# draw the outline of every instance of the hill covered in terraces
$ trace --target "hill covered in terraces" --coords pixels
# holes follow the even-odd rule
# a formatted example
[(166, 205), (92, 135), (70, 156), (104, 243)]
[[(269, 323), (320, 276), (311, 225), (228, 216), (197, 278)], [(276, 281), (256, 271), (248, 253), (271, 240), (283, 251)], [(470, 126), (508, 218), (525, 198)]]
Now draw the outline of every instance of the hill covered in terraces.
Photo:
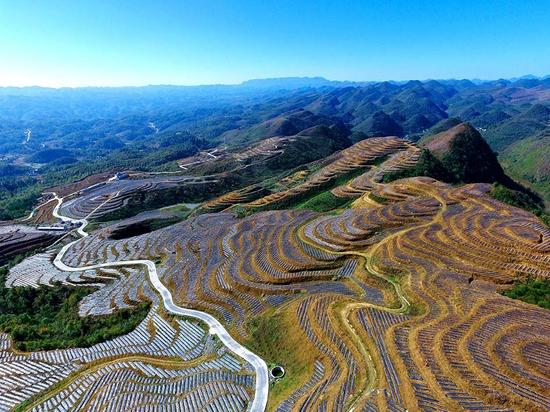
[(315, 78), (247, 82), (243, 85), (196, 88), (161, 87), (115, 90), (0, 89), (0, 153), (2, 162), (0, 236), (0, 366), (4, 383), (0, 388), (0, 410), (160, 410), (168, 404), (179, 410), (245, 411), (249, 409), (276, 411), (369, 411), (386, 410), (547, 411), (550, 363), (550, 233), (546, 204), (545, 126), (550, 86), (545, 79), (477, 82), (462, 80), (365, 83), (331, 82)]

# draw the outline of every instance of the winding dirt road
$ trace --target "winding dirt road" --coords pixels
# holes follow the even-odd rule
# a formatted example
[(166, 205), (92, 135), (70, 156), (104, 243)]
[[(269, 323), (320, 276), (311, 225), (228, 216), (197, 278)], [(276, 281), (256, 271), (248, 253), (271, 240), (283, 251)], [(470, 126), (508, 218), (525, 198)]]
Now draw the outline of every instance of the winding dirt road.
[[(234, 340), (220, 322), (209, 314), (197, 310), (182, 308), (174, 303), (171, 293), (159, 279), (155, 264), (149, 260), (131, 260), (112, 262), (76, 267), (70, 267), (63, 262), (63, 258), (68, 249), (82, 239), (78, 239), (64, 246), (56, 256), (53, 263), (59, 269), (63, 271), (75, 272), (110, 267), (131, 266), (142, 265), (146, 267), (151, 283), (160, 295), (166, 310), (173, 314), (199, 319), (208, 325), (210, 334), (216, 335), (227, 348), (253, 366), (256, 375), (255, 386), (255, 396), (249, 408), (250, 412), (261, 412), (265, 410), (267, 404), (269, 384), (268, 368), (265, 361)], [(74, 219), (66, 216), (60, 215), (59, 211), (62, 204), (63, 198), (54, 193), (57, 204), (53, 211), (53, 215), (57, 218), (80, 224), (77, 231), (83, 238), (89, 235), (84, 230), (88, 223), (87, 218), (109, 201), (111, 197), (101, 204), (83, 219)], [(112, 197), (117, 197), (117, 193)]]

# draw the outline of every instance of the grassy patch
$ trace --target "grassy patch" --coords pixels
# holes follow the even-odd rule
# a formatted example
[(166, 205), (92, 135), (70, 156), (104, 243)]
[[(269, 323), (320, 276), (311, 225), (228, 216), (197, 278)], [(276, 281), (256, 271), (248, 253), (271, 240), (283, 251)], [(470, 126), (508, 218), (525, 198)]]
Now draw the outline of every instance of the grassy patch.
[(383, 197), (377, 195), (373, 193), (370, 193), (368, 197), (378, 203), (382, 204), (386, 204), (387, 203), (387, 199)]
[(502, 294), (508, 297), (539, 306), (546, 309), (550, 309), (550, 280), (546, 279), (542, 280), (528, 279), (525, 282), (517, 283), (510, 289), (503, 292)]
[(231, 210), (237, 218), (243, 218), (251, 215), (256, 211), (252, 208), (248, 207), (248, 208), (242, 205), (239, 204), (232, 207)]
[(167, 206), (161, 209), (162, 210), (168, 212), (169, 212), (182, 218), (182, 219), (187, 217), (191, 212), (193, 208), (184, 203), (180, 203), (169, 206)]
[(307, 209), (319, 212), (325, 212), (333, 210), (344, 205), (349, 202), (349, 198), (335, 196), (330, 190), (328, 190), (317, 195), (297, 206), (298, 209)]
[(296, 323), (289, 320), (289, 313), (270, 312), (250, 321), (247, 326), (250, 336), (247, 346), (254, 352), (263, 358), (270, 365), (281, 365), (285, 370), (285, 376), (270, 387), (270, 395), (268, 409), (271, 409), (281, 401), (289, 396), (295, 389), (308, 380), (313, 370), (314, 358), (314, 351), (304, 350), (307, 339)]
[(86, 232), (90, 233), (100, 228), (102, 224), (104, 224), (107, 222), (96, 221), (92, 221), (87, 224), (85, 228)]
[(0, 331), (10, 334), (17, 349), (24, 351), (32, 351), (79, 347), (88, 347), (101, 342), (132, 331), (145, 317), (149, 310), (150, 303), (140, 303), (136, 309), (119, 310), (110, 315), (79, 317), (78, 312), (78, 305), (82, 298), (96, 290), (90, 287), (69, 287), (58, 284), (53, 287), (42, 286), (36, 289), (27, 287), (5, 288), (5, 278), (8, 272), (8, 268), (0, 268)]
[(409, 305), (408, 311), (407, 313), (412, 316), (420, 316), (424, 314), (425, 313), (425, 309), (420, 303), (414, 302)]

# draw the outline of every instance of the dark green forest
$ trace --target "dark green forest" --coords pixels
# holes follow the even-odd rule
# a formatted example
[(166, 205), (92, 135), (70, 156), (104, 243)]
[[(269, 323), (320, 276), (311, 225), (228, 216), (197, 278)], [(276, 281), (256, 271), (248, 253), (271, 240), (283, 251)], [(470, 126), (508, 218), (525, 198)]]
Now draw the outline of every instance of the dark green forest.
[[(55, 90), (38, 88), (20, 89), (0, 88), (0, 220), (12, 219), (30, 212), (40, 192), (45, 188), (79, 179), (94, 173), (127, 169), (146, 171), (177, 171), (176, 160), (195, 154), (199, 150), (220, 145), (237, 148), (268, 137), (296, 135), (310, 128), (340, 124), (351, 132), (351, 142), (375, 135), (397, 135), (414, 141), (445, 130), (462, 122), (468, 122), (487, 140), (488, 146), (474, 136), (462, 136), (446, 158), (439, 159), (444, 167), (425, 155), (417, 169), (400, 176), (423, 174), (453, 182), (500, 181), (501, 170), (487, 162), (487, 156), (495, 150), (509, 176), (539, 191), (548, 203), (550, 190), (547, 167), (549, 155), (547, 140), (550, 121), (550, 110), (546, 97), (550, 80), (546, 79), (474, 82), (466, 80), (455, 80), (364, 83), (319, 81), (298, 83), (287, 80), (292, 87), (259, 87), (259, 82), (234, 86), (184, 87), (160, 86), (133, 88)], [(264, 167), (280, 170), (295, 166), (293, 158), (313, 159), (345, 145), (342, 140), (318, 138), (318, 145), (295, 146), (296, 156), (276, 157)], [(519, 91), (525, 98), (517, 103), (511, 96)], [(26, 141), (24, 132), (31, 130), (33, 135)], [(487, 169), (475, 167), (481, 162)], [(252, 179), (244, 176), (243, 183)]]
[(0, 331), (10, 334), (17, 349), (23, 351), (32, 351), (79, 347), (88, 347), (101, 342), (130, 332), (144, 319), (149, 310), (150, 303), (139, 303), (135, 309), (118, 310), (112, 314), (103, 316), (93, 316), (79, 317), (78, 312), (79, 301), (96, 290), (90, 287), (72, 287), (56, 284), (52, 287), (42, 286), (38, 288), (23, 287), (5, 288), (5, 281), (8, 271), (7, 267), (0, 267)]

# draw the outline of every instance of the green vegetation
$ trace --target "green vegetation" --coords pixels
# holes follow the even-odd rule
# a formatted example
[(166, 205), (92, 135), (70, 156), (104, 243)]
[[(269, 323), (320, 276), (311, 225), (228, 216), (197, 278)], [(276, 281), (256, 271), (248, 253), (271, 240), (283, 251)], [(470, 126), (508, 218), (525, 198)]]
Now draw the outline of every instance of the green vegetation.
[[(270, 316), (263, 316), (252, 319), (249, 323), (250, 339), (250, 346), (260, 353), (266, 354), (266, 360), (271, 363), (279, 365), (288, 364), (288, 360), (294, 356), (294, 351), (285, 351), (289, 349), (285, 343), (286, 335), (283, 323), (284, 321), (282, 316), (278, 314)], [(276, 349), (281, 346), (281, 351)]]
[(369, 198), (376, 202), (381, 204), (385, 204), (387, 203), (387, 199), (383, 197), (377, 195), (373, 193), (369, 193)]
[[(482, 182), (495, 183), (492, 194), (496, 199), (527, 210), (536, 214), (548, 224), (548, 216), (544, 211), (544, 206), (538, 195), (509, 178), (502, 169), (495, 154), (481, 136), (478, 131), (468, 124), (461, 124), (453, 129), (438, 135), (430, 136), (423, 139), (420, 144), (425, 146), (416, 165), (411, 168), (387, 174), (383, 177), (385, 183), (402, 178), (417, 176), (426, 176), (450, 183), (458, 184), (463, 183)], [(431, 152), (428, 148), (437, 148), (437, 152)]]
[(531, 108), (512, 117), (500, 123), (493, 127), (489, 128), (485, 134), (487, 140), (496, 150), (501, 151), (513, 143), (525, 138), (536, 134), (547, 128), (550, 120), (550, 108), (540, 104), (534, 104)]
[(424, 133), (424, 136), (431, 136), (445, 131), (452, 128), (453, 127), (458, 125), (463, 122), (458, 118), (451, 117), (451, 118), (444, 119), (437, 123)]
[(511, 189), (501, 184), (497, 183), (493, 185), (493, 187), (489, 194), (495, 199), (507, 204), (526, 210), (536, 215), (550, 228), (550, 215), (545, 212), (543, 203), (538, 199), (536, 195), (527, 191), (519, 191)]
[(10, 220), (21, 217), (29, 213), (30, 213), (40, 194), (40, 188), (33, 184), (32, 186), (24, 187), (25, 183), (21, 183), (24, 185), (13, 193), (7, 190), (3, 191), (0, 187), (0, 220)]
[[(405, 135), (414, 140), (419, 136), (438, 133), (458, 124), (463, 119), (481, 128), (492, 148), (501, 152), (503, 164), (513, 177), (529, 183), (548, 199), (550, 192), (548, 178), (546, 140), (542, 142), (538, 134), (549, 131), (550, 111), (545, 99), (549, 83), (537, 80), (537, 87), (530, 86), (521, 103), (491, 98), (493, 92), (504, 95), (509, 91), (515, 91), (513, 83), (489, 82), (479, 86), (467, 81), (413, 81), (398, 85), (385, 82), (341, 89), (293, 90), (271, 94), (265, 91), (253, 98), (250, 89), (215, 87), (204, 89), (163, 87), (157, 88), (97, 90), (75, 89), (57, 96), (55, 90), (33, 90), (33, 99), (23, 99), (15, 106), (10, 99), (0, 98), (0, 108), (4, 108), (5, 118), (0, 126), (0, 153), (5, 164), (0, 163), (0, 220), (20, 217), (30, 211), (40, 191), (48, 187), (73, 181), (95, 173), (127, 169), (150, 171), (178, 171), (176, 160), (223, 143), (233, 148), (273, 136), (295, 136), (298, 140), (285, 143), (286, 154), (266, 158), (254, 165), (222, 159), (197, 168), (199, 174), (226, 172), (243, 165), (229, 190), (258, 182), (294, 167), (326, 156), (370, 135)], [(445, 166), (456, 181), (471, 181), (485, 179), (483, 170), (470, 169), (484, 158), (476, 151), (465, 150), (453, 154)], [(32, 129), (32, 140), (22, 145), (22, 131), (26, 128)], [(39, 167), (36, 171), (27, 162), (39, 162)], [(461, 168), (463, 156), (471, 163)], [(471, 176), (463, 176), (468, 170), (475, 170)], [(352, 125), (351, 133), (342, 124)]]
[[(358, 168), (350, 171), (323, 183), (316, 187), (311, 187), (310, 189), (295, 195), (280, 200), (276, 202), (273, 202), (264, 207), (254, 208), (253, 212), (264, 210), (278, 210), (292, 208), (296, 208), (317, 196), (336, 187), (346, 183), (352, 179), (366, 172), (366, 168)], [(330, 201), (330, 197), (328, 195), (325, 199), (321, 199), (320, 202), (326, 204), (327, 201), (334, 202)]]
[(546, 309), (550, 309), (550, 280), (546, 279), (540, 280), (529, 278), (525, 282), (517, 283), (510, 289), (503, 292), (502, 294), (513, 299), (518, 299), (525, 302), (539, 306)]
[(545, 200), (550, 206), (550, 126), (542, 132), (520, 140), (509, 146), (499, 154), (499, 159), (507, 172), (516, 179), (527, 184), (535, 189)]
[(41, 152), (37, 153), (38, 157), (30, 160), (50, 162), (40, 169), (40, 176), (31, 174), (30, 169), (26, 168), (19, 168), (4, 174), (4, 169), (10, 170), (12, 165), (0, 166), (0, 220), (9, 220), (21, 217), (29, 213), (40, 194), (45, 188), (76, 181), (90, 175), (108, 171), (130, 169), (148, 171), (155, 171), (178, 170), (175, 160), (195, 154), (199, 150), (208, 146), (207, 142), (179, 132), (162, 138), (158, 141), (153, 141), (115, 150), (105, 149), (104, 152), (92, 151), (86, 155), (92, 157), (76, 163), (65, 156), (65, 151), (59, 150), (47, 150), (43, 157)]
[[(430, 151), (430, 153), (440, 161), (440, 165), (437, 166), (441, 176), (436, 178), (452, 183), (497, 182), (504, 182), (508, 180), (497, 159), (496, 155), (477, 130), (468, 123), (462, 123), (444, 132), (423, 138), (419, 143), (421, 147)], [(430, 159), (432, 163), (435, 161)]]
[(193, 207), (188, 205), (184, 203), (173, 204), (160, 209), (164, 212), (168, 212), (167, 213), (173, 214), (182, 218), (186, 218), (193, 209)]
[(403, 128), (397, 123), (387, 114), (383, 111), (378, 111), (370, 117), (357, 125), (353, 130), (365, 133), (368, 136), (403, 136)]
[(290, 394), (292, 390), (305, 382), (311, 374), (314, 361), (314, 353), (297, 350), (302, 344), (301, 340), (305, 338), (297, 325), (289, 320), (288, 314), (276, 312), (265, 314), (248, 322), (247, 327), (249, 334), (247, 345), (252, 351), (260, 356), (270, 365), (281, 365), (285, 370), (285, 378), (274, 383), (270, 390), (270, 404), (275, 405)]
[(89, 287), (70, 287), (57, 284), (53, 287), (41, 286), (35, 289), (26, 287), (6, 288), (5, 281), (8, 271), (7, 267), (1, 267), (0, 272), (0, 331), (10, 334), (17, 349), (24, 351), (31, 351), (78, 347), (87, 347), (132, 331), (145, 317), (149, 310), (150, 303), (141, 303), (134, 309), (119, 310), (111, 315), (79, 317), (78, 312), (78, 305), (81, 299), (96, 289)]
[(238, 205), (234, 205), (231, 209), (232, 214), (233, 213), (236, 218), (243, 218), (253, 214), (254, 210), (251, 208), (246, 208), (240, 204), (236, 204)]
[(439, 159), (438, 159), (427, 150), (423, 149), (421, 154), (419, 160), (414, 167), (407, 169), (391, 172), (385, 174), (383, 180), (386, 183), (403, 178), (419, 176), (428, 176), (443, 181), (450, 181), (450, 175)]
[(337, 208), (341, 207), (350, 202), (349, 198), (342, 197), (338, 197), (332, 194), (330, 190), (328, 190), (317, 195), (313, 197), (301, 204), (296, 207), (299, 209), (307, 209), (319, 212), (325, 212), (333, 210)]
[(64, 149), (46, 149), (37, 152), (28, 159), (31, 163), (49, 163), (65, 157), (69, 157), (73, 154), (69, 151)]
[(311, 128), (304, 131), (296, 135), (296, 140), (285, 146), (284, 153), (266, 160), (265, 164), (269, 171), (286, 171), (299, 165), (307, 163), (324, 158), (339, 150), (345, 149), (351, 145), (351, 141), (348, 137), (350, 132), (342, 125), (336, 124), (329, 127), (324, 125)]
[(448, 152), (444, 154), (441, 160), (443, 165), (450, 174), (452, 181), (468, 183), (477, 182), (486, 182), (491, 183), (504, 180), (505, 176), (504, 172), (498, 162), (496, 155), (477, 130), (467, 124), (466, 130), (458, 134), (451, 140)]
[(221, 178), (218, 182), (214, 181), (209, 184), (200, 185), (196, 184), (179, 186), (172, 188), (162, 190), (150, 191), (141, 191), (133, 194), (125, 206), (102, 216), (101, 219), (104, 221), (123, 219), (145, 211), (161, 208), (187, 202), (193, 203), (200, 202), (219, 195), (233, 185), (232, 178), (229, 176), (225, 178)]
[(0, 220), (9, 220), (23, 215), (30, 212), (40, 192), (36, 185), (35, 178), (31, 176), (32, 172), (32, 168), (16, 166), (9, 164), (0, 163)]

